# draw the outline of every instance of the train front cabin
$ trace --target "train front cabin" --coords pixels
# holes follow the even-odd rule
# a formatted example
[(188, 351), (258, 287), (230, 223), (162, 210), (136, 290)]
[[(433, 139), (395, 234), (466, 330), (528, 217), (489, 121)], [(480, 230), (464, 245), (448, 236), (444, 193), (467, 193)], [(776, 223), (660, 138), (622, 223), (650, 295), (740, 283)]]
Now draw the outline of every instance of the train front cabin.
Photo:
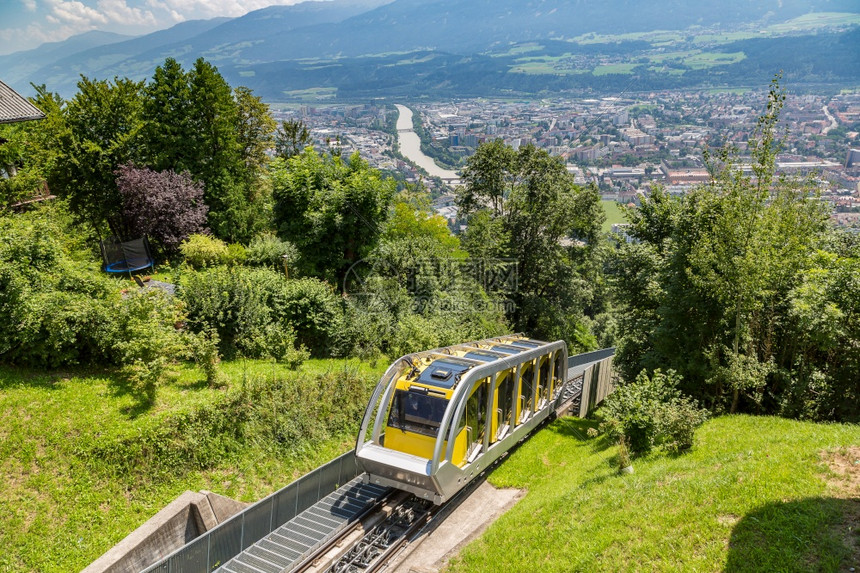
[(403, 356), (391, 365), (377, 386), (365, 413), (356, 446), (356, 460), (369, 482), (402, 489), (439, 504), (447, 500), (550, 415), (567, 374), (567, 348), (564, 341), (544, 342), (517, 335), (512, 335), (442, 348)]

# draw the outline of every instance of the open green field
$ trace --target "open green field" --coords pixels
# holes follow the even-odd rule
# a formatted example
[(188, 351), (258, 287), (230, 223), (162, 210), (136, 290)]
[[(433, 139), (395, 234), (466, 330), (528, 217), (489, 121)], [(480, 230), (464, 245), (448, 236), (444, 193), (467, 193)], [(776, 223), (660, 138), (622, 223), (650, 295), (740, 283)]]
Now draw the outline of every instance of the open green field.
[(594, 76), (599, 76), (613, 74), (631, 74), (633, 69), (639, 64), (631, 63), (615, 63), (613, 64), (608, 64), (596, 66), (592, 72)]
[(559, 58), (551, 57), (545, 58), (531, 58), (527, 61), (518, 60), (518, 63), (510, 68), (510, 71), (514, 73), (520, 73), (542, 75), (565, 75), (586, 74), (591, 73), (589, 69), (580, 68), (562, 67), (557, 64)]
[[(475, 541), (466, 547), (448, 568), (453, 572), (692, 571), (846, 571), (860, 565), (860, 426), (810, 423), (769, 417), (727, 416), (711, 420), (698, 430), (693, 450), (677, 457), (658, 454), (634, 461), (634, 475), (618, 474), (617, 447), (604, 437), (588, 438), (585, 432), (597, 422), (566, 418), (556, 421), (526, 442), (489, 476), (495, 486), (528, 489), (528, 494)], [(853, 472), (853, 484), (839, 472)]]
[(860, 24), (860, 14), (852, 13), (828, 12), (819, 12), (817, 13), (810, 13), (785, 22), (768, 26), (767, 31), (775, 34), (815, 30), (828, 27), (845, 27)]
[[(0, 572), (60, 572), (79, 571), (186, 490), (206, 489), (244, 501), (256, 501), (353, 446), (353, 430), (334, 435), (324, 432), (315, 444), (274, 444), (255, 431), (253, 417), (237, 432), (230, 417), (238, 405), (230, 399), (249, 381), (294, 380), (298, 400), (315, 393), (315, 377), (326, 372), (347, 371), (373, 385), (387, 365), (383, 360), (374, 365), (351, 360), (309, 360), (295, 373), (273, 363), (257, 360), (238, 360), (221, 365), (230, 380), (225, 387), (209, 388), (197, 368), (184, 367), (175, 382), (161, 387), (154, 407), (142, 406), (130, 389), (109, 372), (88, 370), (43, 372), (0, 366), (0, 548)], [(355, 388), (351, 399), (359, 400), (366, 388)], [(259, 412), (261, 423), (268, 419)]]
[[(332, 99), (336, 97), (337, 93), (337, 88), (329, 87), (316, 87), (300, 90), (291, 90), (282, 92), (284, 95), (291, 99), (302, 101), (313, 102), (319, 100)], [(311, 70), (316, 68), (307, 68)]]
[(603, 232), (610, 232), (612, 224), (617, 224), (626, 223), (626, 220), (619, 204), (613, 200), (602, 200), (601, 202), (606, 214), (606, 219), (603, 224), (602, 227)]

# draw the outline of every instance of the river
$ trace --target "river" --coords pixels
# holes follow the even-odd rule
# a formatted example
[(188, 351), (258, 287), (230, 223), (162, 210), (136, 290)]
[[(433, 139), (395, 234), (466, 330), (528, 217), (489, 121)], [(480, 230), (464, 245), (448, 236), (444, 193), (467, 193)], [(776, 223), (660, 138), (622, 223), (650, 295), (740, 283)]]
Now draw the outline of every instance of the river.
[(454, 171), (443, 169), (436, 164), (433, 159), (423, 153), (420, 148), (420, 139), (413, 129), (413, 111), (404, 105), (396, 104), (399, 114), (396, 124), (400, 153), (434, 177), (439, 177), (445, 179), (459, 179), (459, 175)]

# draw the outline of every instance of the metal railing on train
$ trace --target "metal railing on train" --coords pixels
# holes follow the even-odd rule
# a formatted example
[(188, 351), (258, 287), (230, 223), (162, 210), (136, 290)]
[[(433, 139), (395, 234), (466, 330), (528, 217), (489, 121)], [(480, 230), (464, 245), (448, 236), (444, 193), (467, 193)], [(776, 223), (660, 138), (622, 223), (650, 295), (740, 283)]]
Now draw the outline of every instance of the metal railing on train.
[[(312, 471), (260, 501), (252, 505), (145, 569), (143, 573), (209, 572), (222, 565), (338, 488), (361, 474), (355, 462), (355, 454), (352, 450)], [(583, 417), (611, 391), (611, 362), (615, 349), (609, 348), (568, 357), (568, 372), (576, 376), (583, 376), (582, 392), (578, 416)]]
[(314, 470), (213, 528), (146, 569), (143, 573), (209, 572), (222, 565), (338, 488), (358, 476), (360, 472), (356, 464), (354, 451), (350, 451)]

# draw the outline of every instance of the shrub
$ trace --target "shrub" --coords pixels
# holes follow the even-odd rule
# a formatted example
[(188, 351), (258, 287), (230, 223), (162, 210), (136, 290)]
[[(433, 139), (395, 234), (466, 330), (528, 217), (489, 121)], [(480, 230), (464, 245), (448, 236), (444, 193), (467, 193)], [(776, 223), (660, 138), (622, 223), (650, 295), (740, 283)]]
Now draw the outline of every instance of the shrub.
[(218, 349), (219, 339), (217, 332), (213, 330), (201, 332), (192, 337), (192, 357), (196, 363), (200, 366), (204, 373), (207, 384), (211, 387), (221, 386), (227, 380), (218, 367), (220, 363), (221, 359)]
[(706, 419), (708, 413), (698, 408), (695, 401), (681, 394), (677, 387), (681, 379), (674, 371), (670, 370), (664, 374), (658, 368), (650, 378), (643, 370), (632, 383), (621, 384), (605, 401), (602, 411), (604, 418), (601, 428), (613, 437), (624, 441), (632, 455), (641, 455), (661, 446), (668, 451), (679, 452), (692, 447), (694, 430)]
[(231, 357), (238, 353), (250, 357), (268, 357), (297, 366), (308, 356), (302, 348), (295, 349), (296, 335), (286, 316), (286, 309), (289, 298), (287, 292), (287, 281), (278, 273), (263, 269), (253, 270), (241, 267), (217, 267), (183, 275), (179, 294), (187, 304), (190, 328), (196, 332), (215, 332), (220, 342), (219, 349), (222, 354)]
[(269, 324), (265, 329), (261, 336), (255, 337), (249, 344), (248, 350), (251, 355), (269, 358), (286, 365), (291, 369), (297, 369), (303, 362), (309, 358), (310, 354), (304, 345), (296, 345), (296, 336), (292, 328), (278, 324)]
[(132, 237), (148, 236), (169, 253), (174, 253), (182, 242), (191, 234), (203, 232), (206, 228), (206, 220), (208, 208), (203, 201), (203, 185), (193, 181), (188, 173), (178, 174), (172, 171), (157, 172), (147, 168), (138, 168), (126, 163), (117, 170), (117, 186), (122, 197), (123, 211), (123, 221)]
[(203, 268), (225, 264), (230, 260), (230, 252), (226, 243), (219, 239), (207, 235), (197, 234), (192, 234), (180, 246), (180, 250), (187, 264), (196, 269)]
[(252, 279), (251, 274), (247, 269), (239, 268), (215, 267), (215, 268), (182, 274), (180, 283), (179, 295), (187, 305), (190, 328), (196, 332), (216, 332), (219, 339), (219, 349), (222, 355), (231, 357), (244, 348), (246, 351), (255, 347), (254, 340), (262, 336), (266, 327), (271, 321), (271, 311), (267, 305), (262, 291)]
[(51, 367), (103, 359), (105, 332), (111, 330), (114, 319), (111, 306), (119, 299), (114, 282), (94, 269), (94, 262), (82, 260), (82, 254), (72, 250), (65, 228), (50, 210), (40, 210), (33, 213), (0, 218), (0, 359), (14, 363)]
[(328, 283), (312, 278), (304, 278), (296, 280), (281, 281), (282, 290), (271, 299), (271, 306), (277, 318), (291, 327), (295, 332), (297, 342), (306, 347), (315, 356), (337, 354), (340, 348), (343, 320), (343, 312), (340, 300)]
[(298, 260), (298, 251), (292, 243), (281, 239), (269, 233), (256, 236), (248, 246), (246, 250), (248, 264), (260, 266), (267, 266), (277, 270), (282, 270), (284, 266), (285, 259), (289, 267)]
[(181, 304), (159, 289), (133, 290), (117, 307), (117, 330), (111, 334), (112, 346), (118, 364), (122, 366), (121, 372), (134, 390), (147, 402), (151, 403), (155, 400), (157, 387), (176, 376), (175, 366), (181, 358), (189, 357), (189, 342), (177, 328), (186, 319)]
[(230, 243), (227, 248), (228, 251), (225, 263), (233, 265), (240, 265), (245, 263), (247, 256), (245, 247), (237, 243)]

